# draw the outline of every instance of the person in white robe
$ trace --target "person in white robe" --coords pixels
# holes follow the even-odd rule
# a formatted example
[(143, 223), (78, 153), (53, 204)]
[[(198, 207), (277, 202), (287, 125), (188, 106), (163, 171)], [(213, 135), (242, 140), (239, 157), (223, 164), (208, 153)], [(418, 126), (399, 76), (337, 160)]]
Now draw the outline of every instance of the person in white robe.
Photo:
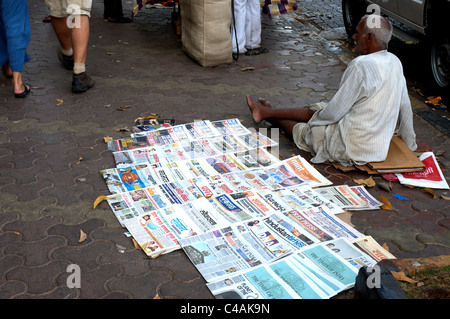
[(235, 53), (243, 54), (249, 50), (254, 50), (260, 48), (261, 38), (261, 9), (259, 0), (234, 0), (234, 20), (231, 24), (232, 46), (232, 52)]
[(266, 120), (273, 125), (281, 128), (287, 135), (292, 137), (297, 146), (301, 149), (309, 152), (314, 156), (310, 161), (314, 163), (338, 162), (342, 165), (349, 166), (354, 164), (363, 165), (369, 162), (378, 162), (386, 159), (390, 143), (395, 131), (410, 149), (414, 151), (417, 147), (413, 123), (412, 109), (401, 62), (395, 55), (387, 51), (388, 44), (392, 34), (392, 26), (388, 20), (380, 16), (376, 16), (378, 23), (374, 23), (372, 14), (362, 19), (353, 38), (359, 56), (350, 62), (341, 80), (338, 91), (328, 103), (322, 102), (304, 108), (288, 109), (274, 109), (268, 102), (260, 98), (256, 103), (247, 95), (247, 103), (256, 122)]

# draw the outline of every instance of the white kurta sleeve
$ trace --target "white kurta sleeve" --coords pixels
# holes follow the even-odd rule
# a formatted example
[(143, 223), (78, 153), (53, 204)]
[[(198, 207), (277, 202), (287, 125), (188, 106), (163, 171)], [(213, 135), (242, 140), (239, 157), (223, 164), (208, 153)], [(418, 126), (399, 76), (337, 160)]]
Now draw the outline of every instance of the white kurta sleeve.
[(325, 108), (315, 113), (309, 122), (310, 126), (323, 125), (328, 125), (337, 123), (348, 113), (355, 103), (362, 99), (366, 96), (366, 92), (365, 77), (357, 65), (357, 61), (353, 60), (348, 66), (344, 73), (338, 90), (334, 96), (330, 101)]
[(401, 103), (399, 112), (398, 125), (398, 135), (412, 151), (416, 150), (417, 146), (416, 141), (416, 135), (413, 126), (413, 116), (412, 109), (409, 96), (405, 84), (402, 94)]

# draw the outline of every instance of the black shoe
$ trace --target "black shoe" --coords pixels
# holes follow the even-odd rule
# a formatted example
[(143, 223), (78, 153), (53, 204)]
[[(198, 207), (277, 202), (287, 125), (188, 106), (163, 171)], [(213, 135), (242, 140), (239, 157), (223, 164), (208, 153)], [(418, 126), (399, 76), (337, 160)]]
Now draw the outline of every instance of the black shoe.
[(72, 89), (73, 93), (80, 93), (84, 92), (93, 87), (95, 83), (93, 79), (85, 72), (78, 74), (73, 74)]
[(130, 18), (126, 17), (121, 16), (123, 17), (117, 18), (108, 17), (105, 19), (109, 22), (116, 23), (130, 23), (134, 21)]
[(66, 69), (71, 70), (73, 69), (74, 65), (73, 54), (72, 56), (68, 56), (64, 54), (63, 54), (61, 50), (60, 49), (57, 53), (58, 58), (63, 65)]

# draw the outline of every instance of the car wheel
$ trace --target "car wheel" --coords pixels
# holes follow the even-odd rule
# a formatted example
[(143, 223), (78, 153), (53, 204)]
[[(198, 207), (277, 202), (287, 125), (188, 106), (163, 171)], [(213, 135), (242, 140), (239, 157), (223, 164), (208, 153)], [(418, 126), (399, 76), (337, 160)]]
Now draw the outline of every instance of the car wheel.
[(345, 28), (347, 33), (350, 38), (356, 33), (356, 28), (362, 17), (366, 14), (367, 6), (364, 0), (342, 0), (342, 6), (343, 20)]
[(450, 40), (449, 42), (450, 37), (438, 36), (429, 40), (427, 47), (428, 59), (428, 75), (433, 85), (433, 88), (441, 92), (447, 91), (450, 87)]

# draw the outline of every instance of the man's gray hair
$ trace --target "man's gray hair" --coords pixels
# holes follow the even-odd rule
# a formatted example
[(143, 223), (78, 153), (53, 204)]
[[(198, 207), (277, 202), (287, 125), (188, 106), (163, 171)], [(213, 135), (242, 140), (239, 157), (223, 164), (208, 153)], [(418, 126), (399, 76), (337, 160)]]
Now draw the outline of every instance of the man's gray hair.
[(364, 35), (371, 33), (380, 44), (384, 44), (387, 47), (391, 39), (393, 31), (393, 27), (389, 20), (379, 15), (373, 14), (365, 15), (362, 20), (366, 19), (363, 25)]

